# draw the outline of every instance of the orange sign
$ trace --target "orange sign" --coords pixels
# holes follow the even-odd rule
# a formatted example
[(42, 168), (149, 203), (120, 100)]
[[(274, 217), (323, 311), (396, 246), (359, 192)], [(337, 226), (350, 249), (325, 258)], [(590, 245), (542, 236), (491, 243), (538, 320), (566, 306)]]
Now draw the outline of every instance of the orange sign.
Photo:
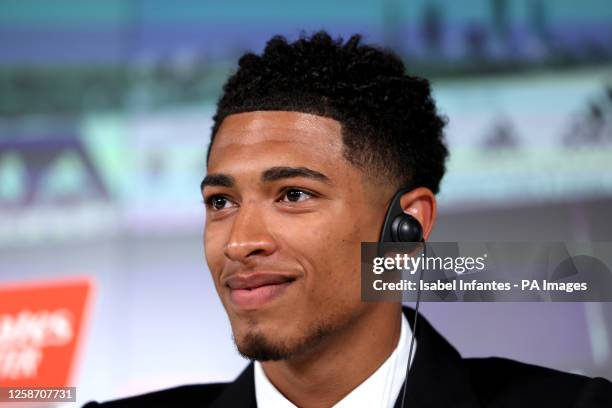
[(17, 284), (0, 285), (0, 387), (57, 387), (68, 386), (86, 315), (87, 300), (93, 286), (89, 278), (74, 279), (45, 282), (33, 282)]

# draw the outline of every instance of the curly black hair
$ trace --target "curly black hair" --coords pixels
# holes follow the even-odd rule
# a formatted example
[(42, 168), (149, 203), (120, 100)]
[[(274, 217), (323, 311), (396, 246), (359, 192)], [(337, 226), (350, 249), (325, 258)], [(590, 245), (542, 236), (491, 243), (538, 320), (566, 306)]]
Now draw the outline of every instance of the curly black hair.
[(353, 35), (345, 44), (341, 38), (334, 40), (327, 32), (321, 31), (309, 37), (303, 36), (291, 44), (283, 36), (275, 36), (268, 41), (262, 54), (247, 53), (240, 58), (238, 71), (226, 81), (215, 115), (208, 157), (216, 134), (222, 122), (228, 115), (253, 111), (291, 111), (314, 114), (334, 119), (341, 123), (345, 158), (367, 174), (394, 184), (395, 188), (424, 186), (436, 194), (445, 171), (445, 163), (448, 153), (444, 141), (443, 129), (447, 120), (438, 115), (428, 80), (406, 74), (403, 62), (393, 52), (370, 45), (361, 44), (361, 35)]

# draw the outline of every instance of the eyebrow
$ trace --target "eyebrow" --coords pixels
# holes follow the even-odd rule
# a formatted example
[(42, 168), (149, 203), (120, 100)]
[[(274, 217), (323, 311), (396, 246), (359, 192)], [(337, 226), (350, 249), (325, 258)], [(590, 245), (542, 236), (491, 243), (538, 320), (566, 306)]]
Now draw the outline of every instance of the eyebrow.
[(235, 179), (231, 176), (223, 174), (210, 174), (205, 176), (200, 186), (200, 190), (203, 190), (205, 186), (233, 187), (235, 183)]
[(262, 181), (269, 182), (289, 178), (301, 177), (308, 178), (324, 182), (328, 184), (332, 184), (331, 180), (324, 174), (314, 170), (304, 167), (272, 167), (262, 173)]
[[(263, 172), (261, 177), (262, 181), (267, 182), (277, 181), (283, 179), (302, 177), (324, 182), (328, 184), (333, 184), (331, 180), (324, 174), (306, 167), (272, 167)], [(234, 177), (222, 173), (206, 175), (201, 183), (200, 188), (202, 191), (206, 185), (207, 186), (233, 187), (235, 185), (235, 181)]]

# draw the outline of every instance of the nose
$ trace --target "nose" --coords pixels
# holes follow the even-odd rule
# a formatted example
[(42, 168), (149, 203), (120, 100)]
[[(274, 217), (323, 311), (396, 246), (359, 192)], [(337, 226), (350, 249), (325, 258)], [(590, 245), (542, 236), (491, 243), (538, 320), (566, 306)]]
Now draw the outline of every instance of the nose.
[(234, 261), (243, 263), (247, 263), (258, 256), (269, 256), (277, 249), (277, 243), (271, 233), (264, 214), (256, 209), (256, 204), (249, 205), (243, 204), (235, 215), (229, 238), (224, 248), (224, 253), (226, 257)]

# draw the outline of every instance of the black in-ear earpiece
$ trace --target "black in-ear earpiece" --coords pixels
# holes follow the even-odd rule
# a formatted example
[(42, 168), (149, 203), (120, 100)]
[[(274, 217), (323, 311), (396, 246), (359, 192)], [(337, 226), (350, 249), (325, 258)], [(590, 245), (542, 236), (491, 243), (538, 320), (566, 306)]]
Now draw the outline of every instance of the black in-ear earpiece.
[(394, 218), (391, 227), (391, 234), (394, 242), (420, 242), (423, 238), (422, 227), (419, 221), (413, 216), (404, 213)]
[(423, 229), (421, 223), (413, 216), (405, 213), (401, 207), (400, 202), (401, 196), (411, 189), (400, 189), (394, 196), (389, 206), (383, 226), (379, 242), (423, 242)]

